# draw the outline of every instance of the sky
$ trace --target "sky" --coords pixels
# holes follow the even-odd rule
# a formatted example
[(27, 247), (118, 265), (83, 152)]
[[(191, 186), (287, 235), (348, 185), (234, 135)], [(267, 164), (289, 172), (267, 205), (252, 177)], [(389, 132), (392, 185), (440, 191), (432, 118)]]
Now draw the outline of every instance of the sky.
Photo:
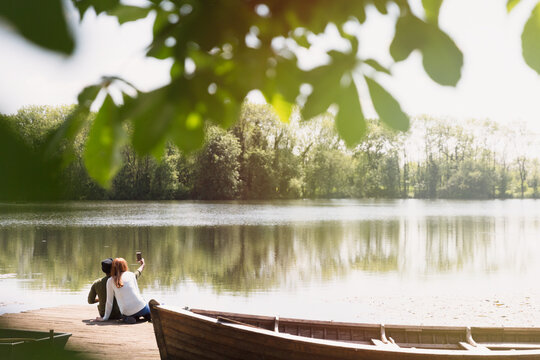
[[(533, 130), (540, 130), (540, 76), (526, 65), (521, 55), (520, 37), (523, 26), (537, 0), (523, 0), (510, 15), (506, 11), (506, 0), (446, 0), (441, 10), (440, 25), (454, 40), (465, 56), (462, 78), (455, 88), (441, 86), (432, 81), (423, 71), (420, 54), (414, 53), (405, 61), (393, 65), (388, 49), (393, 36), (396, 9), (391, 9), (392, 16), (382, 16), (372, 9), (365, 24), (351, 27), (350, 31), (356, 33), (360, 40), (360, 52), (364, 58), (372, 57), (391, 67), (392, 76), (377, 74), (377, 79), (397, 98), (406, 112), (412, 116), (424, 114), (454, 119), (478, 118), (495, 120), (504, 123), (524, 120)], [(145, 49), (151, 42), (152, 15), (145, 19), (119, 26), (115, 19), (104, 15), (97, 17), (93, 11), (88, 11), (82, 22), (78, 22), (76, 12), (72, 9), (69, 13), (73, 18), (77, 49), (72, 57), (64, 57), (33, 46), (0, 24), (0, 113), (13, 113), (26, 104), (54, 105), (75, 103), (77, 95), (82, 88), (98, 81), (104, 75), (118, 75), (135, 84), (140, 90), (148, 91), (166, 84), (170, 81), (169, 72), (171, 61), (145, 58)], [(312, 47), (312, 53), (301, 55), (300, 66), (311, 67), (324, 62), (323, 50), (340, 46), (330, 28)], [(363, 103), (369, 103), (365, 88), (359, 83), (360, 96)], [(421, 0), (413, 0), (413, 8), (418, 15), (422, 14)], [(374, 117), (373, 109), (366, 105), (366, 116)]]

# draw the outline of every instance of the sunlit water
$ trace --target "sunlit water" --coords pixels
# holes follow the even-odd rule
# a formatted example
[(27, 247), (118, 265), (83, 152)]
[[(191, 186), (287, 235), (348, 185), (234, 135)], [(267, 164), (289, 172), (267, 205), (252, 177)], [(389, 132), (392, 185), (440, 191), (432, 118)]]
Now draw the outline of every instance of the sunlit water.
[(272, 202), (77, 202), (46, 204), (0, 204), (0, 313), (64, 304), (85, 303), (90, 283), (101, 275), (100, 260), (107, 257), (125, 257), (135, 270), (135, 250), (141, 250), (148, 265), (139, 283), (145, 299), (155, 298), (164, 303), (184, 306), (297, 317), (393, 323), (540, 325), (540, 201), (526, 200), (489, 201), (422, 201), (418, 200), (372, 201), (331, 200), (325, 201), (299, 201)]

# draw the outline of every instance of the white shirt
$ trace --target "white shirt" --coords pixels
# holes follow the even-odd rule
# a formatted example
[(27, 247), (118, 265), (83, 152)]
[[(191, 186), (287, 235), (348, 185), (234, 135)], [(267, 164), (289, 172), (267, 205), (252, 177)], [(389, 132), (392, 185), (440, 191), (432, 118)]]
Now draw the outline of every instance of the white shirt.
[(140, 293), (136, 277), (134, 273), (127, 271), (120, 276), (123, 283), (123, 287), (117, 288), (112, 277), (107, 280), (107, 298), (105, 312), (103, 320), (108, 320), (112, 310), (113, 302), (114, 298), (116, 298), (120, 311), (123, 315), (128, 316), (134, 315), (145, 307), (146, 303)]

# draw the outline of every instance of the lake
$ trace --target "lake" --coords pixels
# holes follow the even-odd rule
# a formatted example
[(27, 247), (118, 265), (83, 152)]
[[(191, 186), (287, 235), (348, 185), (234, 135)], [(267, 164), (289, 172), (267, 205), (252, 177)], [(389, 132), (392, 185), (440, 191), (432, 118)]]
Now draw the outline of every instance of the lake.
[(47, 306), (84, 303), (92, 280), (102, 276), (99, 262), (105, 257), (125, 257), (132, 271), (136, 269), (135, 252), (141, 250), (147, 265), (139, 284), (144, 297), (168, 304), (274, 315), (369, 322), (428, 324), (540, 325), (540, 200), (480, 201), (369, 200), (296, 200), (264, 202), (68, 202), (41, 204), (0, 204), (0, 314)]

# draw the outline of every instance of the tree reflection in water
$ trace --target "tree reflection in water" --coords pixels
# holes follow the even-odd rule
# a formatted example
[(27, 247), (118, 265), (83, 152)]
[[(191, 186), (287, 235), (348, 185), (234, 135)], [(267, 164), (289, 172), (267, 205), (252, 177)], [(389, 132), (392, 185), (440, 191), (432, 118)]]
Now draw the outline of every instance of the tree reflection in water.
[(537, 220), (486, 217), (434, 216), (350, 221), (334, 221), (311, 223), (267, 225), (179, 226), (30, 226), (0, 227), (0, 274), (14, 273), (17, 279), (34, 279), (28, 282), (21, 282), (21, 286), (36, 289), (80, 290), (101, 275), (99, 261), (107, 256), (124, 257), (135, 268), (135, 250), (141, 250), (148, 264), (145, 274), (140, 281), (141, 288), (155, 287), (174, 290), (181, 282), (190, 281), (219, 293), (223, 291), (245, 294), (255, 291), (293, 287), (312, 282), (339, 281), (354, 272), (360, 271), (373, 274), (396, 273), (420, 277), (428, 274), (485, 273), (496, 271), (520, 271), (531, 262), (537, 245), (528, 234), (538, 232), (540, 226)]

